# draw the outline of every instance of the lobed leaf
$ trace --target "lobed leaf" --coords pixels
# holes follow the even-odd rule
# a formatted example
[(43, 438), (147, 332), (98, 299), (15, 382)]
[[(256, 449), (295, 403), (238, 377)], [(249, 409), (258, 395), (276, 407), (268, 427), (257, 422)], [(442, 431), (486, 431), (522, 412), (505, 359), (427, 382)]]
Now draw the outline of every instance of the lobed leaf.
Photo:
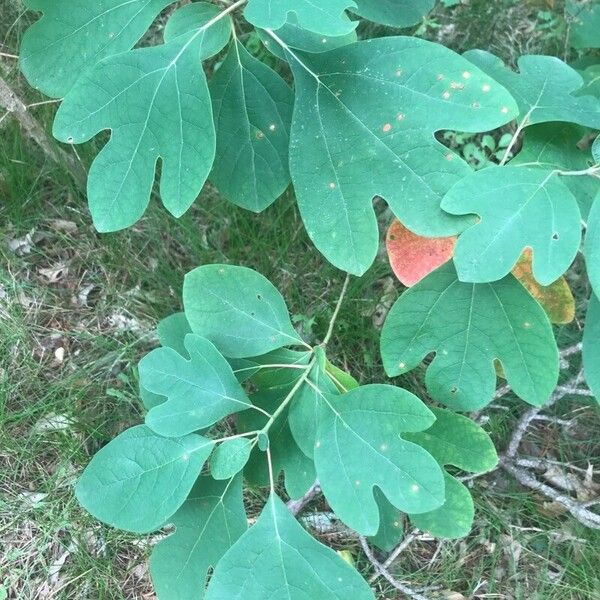
[(373, 592), (355, 569), (332, 550), (317, 541), (301, 527), (278, 497), (272, 493), (255, 525), (248, 530), (217, 564), (206, 595), (206, 600), (272, 600), (277, 597), (289, 600), (322, 599), (335, 600), (374, 600)]
[(580, 212), (574, 196), (556, 173), (542, 169), (508, 166), (487, 169), (473, 173), (455, 185), (442, 200), (442, 208), (452, 214), (463, 215), (474, 213), (480, 216), (480, 221), (462, 233), (456, 245), (454, 260), (461, 281), (480, 283), (499, 280), (510, 273), (525, 248), (531, 248), (533, 252), (533, 275), (540, 284), (549, 285), (567, 270), (577, 254), (581, 242)]
[(286, 189), (290, 182), (288, 162), (289, 134), (293, 103), (293, 95), (291, 89), (279, 75), (248, 53), (244, 46), (235, 39), (231, 44), (227, 56), (210, 83), (217, 137), (216, 144), (216, 157), (210, 179), (227, 199), (240, 206), (256, 212), (262, 211), (279, 197)]
[(81, 505), (96, 518), (114, 527), (137, 533), (148, 533), (164, 525), (184, 502), (214, 446), (212, 440), (193, 434), (178, 438), (166, 438), (158, 436), (147, 427), (140, 425), (126, 430), (95, 454), (80, 478), (76, 487), (76, 496)]
[(150, 572), (155, 589), (160, 600), (201, 600), (205, 595), (205, 589), (208, 570), (215, 567), (225, 554), (247, 529), (247, 519), (243, 502), (241, 476), (226, 482), (218, 482), (207, 476), (201, 476), (194, 486), (188, 498), (171, 520), (176, 529), (175, 533), (162, 540), (154, 547), (150, 560)]
[(185, 338), (185, 348), (190, 357), (190, 361), (185, 359), (171, 348), (160, 348), (152, 351), (142, 359), (139, 365), (140, 380), (143, 387), (150, 392), (167, 397), (167, 401), (151, 408), (146, 418), (146, 425), (159, 435), (178, 437), (194, 431), (207, 428), (229, 415), (252, 407), (251, 402), (238, 382), (229, 365), (211, 342), (197, 335), (189, 334)]
[(456, 242), (456, 236), (441, 238), (428, 238), (415, 234), (404, 226), (399, 220), (395, 219), (388, 230), (386, 238), (386, 245), (388, 256), (393, 272), (403, 285), (410, 288), (437, 268), (451, 259), (453, 255)]
[(131, 49), (144, 34), (162, 9), (171, 4), (174, 0), (98, 0), (94, 2), (75, 0), (68, 3), (52, 0), (26, 0), (25, 4), (29, 9), (43, 12), (42, 18), (28, 28), (23, 37), (20, 50), (20, 68), (30, 84), (47, 95), (56, 98), (62, 98), (70, 91), (79, 76), (102, 59)]
[(517, 108), (508, 92), (464, 59), (442, 46), (414, 38), (388, 37), (364, 41), (320, 54), (289, 55), (296, 86), (296, 101), (291, 131), (290, 168), (300, 210), (309, 235), (320, 251), (337, 267), (360, 276), (371, 264), (378, 250), (379, 238), (372, 200), (374, 196), (382, 196), (395, 214), (411, 230), (426, 236), (454, 235), (472, 222), (471, 218), (454, 218), (440, 210), (440, 199), (451, 186), (470, 172), (469, 167), (434, 138), (435, 131), (448, 128), (474, 132), (495, 128), (517, 115)]
[(184, 281), (183, 296), (186, 316), (193, 332), (209, 339), (226, 357), (239, 358), (257, 356), (285, 346), (303, 344), (300, 336), (293, 328), (284, 299), (276, 288), (264, 277), (255, 271), (244, 267), (216, 264), (199, 267), (187, 274)]
[(157, 160), (162, 159), (160, 190), (163, 205), (175, 216), (181, 216), (198, 196), (211, 169), (215, 154), (215, 133), (208, 87), (198, 59), (206, 58), (226, 44), (230, 34), (230, 25), (225, 18), (207, 29), (210, 18), (219, 12), (215, 5), (193, 4), (179, 10), (201, 7), (205, 25), (197, 23), (195, 29), (154, 47), (141, 48), (107, 57), (82, 74), (64, 100), (57, 113), (53, 129), (55, 137), (64, 142), (81, 143), (90, 139), (102, 130), (111, 129), (112, 136), (91, 165), (88, 180), (88, 200), (95, 226), (101, 232), (115, 231), (130, 226), (140, 218), (147, 207), (154, 182)]
[(488, 52), (480, 50), (472, 50), (465, 53), (464, 57), (470, 61), (507, 89), (516, 99), (519, 109), (519, 118), (527, 125), (546, 122), (559, 121), (570, 122), (600, 130), (600, 100), (590, 96), (578, 96), (577, 93), (584, 84), (582, 77), (573, 69), (558, 58), (549, 56), (525, 55), (518, 59), (518, 74), (505, 66), (501, 59)]
[(448, 262), (402, 295), (390, 310), (382, 331), (381, 350), (384, 367), (388, 376), (397, 376), (414, 368), (431, 352), (436, 352), (436, 356), (427, 369), (425, 381), (430, 396), (455, 410), (475, 411), (490, 402), (494, 393), (496, 378), (494, 360), (501, 361), (508, 382), (516, 394), (530, 404), (541, 405), (546, 402), (556, 385), (558, 377), (558, 352), (550, 323), (544, 311), (512, 275), (494, 283), (474, 284), (459, 281), (454, 266)]
[(338, 36), (347, 34), (354, 30), (358, 23), (350, 20), (344, 9), (356, 7), (354, 0), (323, 0), (316, 2), (309, 0), (250, 0), (244, 12), (245, 18), (256, 27), (264, 29), (278, 29), (284, 26), (290, 15), (294, 14), (298, 24), (302, 28), (316, 33), (328, 36)]
[(351, 528), (364, 535), (375, 535), (379, 528), (379, 511), (372, 491), (376, 485), (395, 507), (406, 512), (426, 512), (444, 503), (444, 486), (442, 472), (435, 460), (422, 448), (399, 437), (402, 432), (417, 431), (428, 428), (434, 422), (434, 416), (418, 398), (405, 390), (387, 385), (370, 385), (357, 388), (341, 396), (331, 394), (325, 398), (329, 409), (320, 421), (314, 455), (318, 479), (328, 503), (339, 518)]

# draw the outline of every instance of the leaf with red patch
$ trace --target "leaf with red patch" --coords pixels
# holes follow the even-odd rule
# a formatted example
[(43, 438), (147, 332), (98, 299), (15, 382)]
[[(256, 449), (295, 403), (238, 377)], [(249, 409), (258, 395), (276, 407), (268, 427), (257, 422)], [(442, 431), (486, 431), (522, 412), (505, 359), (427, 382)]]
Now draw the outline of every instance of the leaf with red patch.
[(423, 237), (415, 234), (405, 227), (399, 220), (395, 219), (392, 223), (387, 233), (386, 244), (389, 260), (396, 277), (407, 287), (413, 286), (437, 268), (452, 258), (457, 237), (429, 238)]

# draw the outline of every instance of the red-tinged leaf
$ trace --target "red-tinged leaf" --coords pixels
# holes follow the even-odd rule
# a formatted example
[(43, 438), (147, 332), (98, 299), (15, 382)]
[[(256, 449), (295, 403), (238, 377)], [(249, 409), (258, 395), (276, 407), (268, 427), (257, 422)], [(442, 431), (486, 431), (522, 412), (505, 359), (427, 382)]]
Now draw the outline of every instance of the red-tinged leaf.
[(437, 268), (452, 258), (457, 237), (429, 238), (418, 236), (405, 227), (399, 220), (395, 219), (388, 230), (386, 244), (389, 259), (393, 270), (398, 279), (407, 287), (413, 286)]
[(539, 284), (533, 276), (532, 267), (532, 255), (531, 250), (527, 249), (521, 256), (512, 271), (515, 276), (544, 309), (553, 324), (567, 324), (573, 321), (575, 314), (575, 301), (571, 290), (565, 278), (561, 277), (548, 286), (543, 286)]

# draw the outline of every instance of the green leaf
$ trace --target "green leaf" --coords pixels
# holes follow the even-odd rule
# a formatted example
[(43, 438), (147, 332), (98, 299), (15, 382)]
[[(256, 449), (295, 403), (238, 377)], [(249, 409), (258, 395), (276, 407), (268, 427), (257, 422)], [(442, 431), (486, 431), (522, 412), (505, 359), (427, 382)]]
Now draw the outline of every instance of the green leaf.
[(584, 252), (588, 276), (593, 289), (596, 296), (600, 297), (600, 192), (599, 190), (587, 220), (587, 227), (585, 239)]
[[(492, 441), (487, 433), (472, 420), (447, 410), (432, 408), (437, 421), (425, 432), (405, 434), (406, 439), (418, 444), (430, 453), (441, 466), (451, 465), (472, 473), (482, 473), (493, 469), (499, 460)], [(436, 537), (457, 538), (466, 536), (471, 530), (474, 514), (474, 507), (470, 492), (462, 483), (446, 472), (445, 477), (446, 501), (439, 509), (426, 513), (410, 515), (412, 523), (421, 530), (429, 532)]]
[(336, 386), (339, 392), (342, 393), (349, 391), (359, 386), (358, 382), (352, 375), (341, 369), (327, 360), (325, 368), (326, 373)]
[[(324, 36), (305, 29), (298, 25), (297, 18), (291, 15), (285, 25), (275, 31), (276, 36), (281, 40), (290, 48), (310, 53), (319, 53), (327, 51), (353, 43), (357, 41), (357, 35), (354, 30), (344, 35), (338, 36)], [(286, 52), (265, 30), (257, 30), (258, 35), (265, 47), (274, 55), (282, 60), (289, 60), (290, 56)]]
[[(524, 133), (522, 149), (515, 158), (510, 161), (510, 166), (519, 166), (538, 167), (550, 170), (579, 171), (589, 168), (589, 151), (582, 151), (577, 144), (585, 137), (586, 130), (582, 127), (573, 124), (552, 122), (535, 125), (527, 128)], [(598, 189), (597, 181), (593, 177), (585, 176), (569, 176), (562, 179), (577, 200), (583, 218), (586, 219)]]
[(237, 477), (227, 482), (217, 482), (207, 476), (201, 476), (193, 488), (187, 500), (171, 520), (176, 529), (174, 533), (154, 546), (150, 560), (150, 570), (156, 593), (161, 600), (199, 600), (203, 598), (209, 568), (215, 567), (223, 556), (247, 529), (247, 520), (244, 508), (242, 493), (242, 477)]
[(184, 312), (179, 312), (171, 315), (161, 320), (158, 324), (157, 331), (160, 343), (164, 347), (171, 348), (185, 358), (189, 358), (189, 354), (185, 346), (184, 340), (187, 334), (192, 333)]
[[(112, 136), (91, 165), (88, 180), (88, 200), (95, 226), (101, 232), (115, 231), (130, 226), (140, 218), (147, 207), (154, 182), (157, 160), (162, 160), (160, 191), (163, 203), (169, 212), (178, 217), (184, 213), (197, 197), (211, 169), (215, 153), (215, 135), (211, 104), (206, 79), (198, 60), (207, 57), (219, 46), (226, 43), (230, 35), (230, 23), (223, 19), (208, 29), (198, 25), (194, 31), (177, 37), (162, 45), (129, 51), (106, 58), (82, 74), (65, 99), (56, 116), (53, 133), (59, 140), (70, 143), (83, 143), (103, 130), (110, 129)], [(218, 14), (218, 7), (211, 5), (205, 16)], [(181, 10), (203, 5), (191, 5)]]
[(299, 447), (308, 457), (313, 458), (319, 424), (325, 415), (326, 407), (324, 403), (323, 394), (337, 394), (339, 390), (319, 365), (315, 363), (308, 378), (312, 386), (305, 382), (295, 395), (289, 406), (289, 426), (293, 437)]
[[(313, 463), (300, 449), (294, 440), (288, 424), (288, 411), (286, 408), (276, 420), (269, 430), (267, 444), (262, 448), (253, 450), (249, 461), (244, 470), (244, 475), (250, 484), (256, 486), (265, 486), (269, 484), (269, 475), (267, 459), (263, 451), (268, 447), (271, 453), (274, 476), (277, 477), (283, 471), (285, 478), (285, 488), (289, 496), (294, 499), (301, 498), (315, 481), (316, 475)], [(272, 415), (279, 406), (291, 390), (291, 386), (286, 389), (278, 388), (261, 390), (252, 396), (252, 402)], [(266, 416), (255, 411), (239, 414), (238, 423), (239, 430), (243, 432), (259, 430), (265, 425), (267, 420)]]
[(501, 59), (488, 52), (480, 50), (470, 50), (463, 56), (492, 77), (512, 94), (518, 103), (520, 121), (526, 120), (526, 125), (555, 121), (570, 122), (593, 128), (600, 128), (600, 101), (590, 96), (579, 97), (575, 95), (584, 84), (582, 77), (573, 69), (556, 57), (529, 55), (521, 56), (518, 61), (519, 74), (504, 65)]
[(568, 14), (573, 20), (570, 27), (570, 41), (572, 46), (577, 49), (596, 48), (600, 48), (600, 36), (598, 33), (600, 30), (600, 2), (597, 0), (567, 0), (566, 6)]
[(274, 202), (286, 189), (290, 183), (288, 149), (293, 100), (291, 89), (280, 76), (264, 64), (250, 55), (243, 45), (235, 39), (231, 44), (226, 58), (211, 81), (210, 85), (217, 136), (216, 159), (210, 178), (214, 184), (227, 199), (244, 208), (259, 212)]
[(382, 331), (381, 352), (386, 373), (392, 377), (414, 369), (430, 352), (436, 352), (436, 356), (427, 369), (425, 381), (430, 396), (455, 410), (473, 411), (491, 402), (496, 383), (495, 360), (501, 361), (508, 382), (516, 394), (530, 404), (541, 405), (548, 400), (557, 383), (558, 375), (558, 352), (549, 320), (544, 311), (512, 275), (491, 284), (475, 284), (459, 282), (453, 265), (448, 263), (435, 271), (401, 296), (389, 313)]
[(393, 27), (404, 28), (419, 23), (422, 19), (434, 6), (436, 0), (355, 0), (358, 8), (354, 11), (360, 16), (371, 21)]
[(211, 342), (197, 335), (189, 334), (185, 337), (185, 347), (190, 357), (190, 361), (185, 359), (171, 348), (161, 348), (154, 350), (142, 359), (139, 365), (140, 379), (144, 388), (153, 393), (168, 397), (167, 401), (152, 408), (146, 417), (146, 425), (159, 435), (178, 437), (208, 427), (231, 414), (251, 408), (251, 403), (235, 377), (229, 365)]
[(278, 497), (272, 493), (256, 524), (247, 531), (219, 562), (209, 584), (206, 600), (272, 600), (276, 599), (297, 600), (349, 600), (374, 600), (373, 592), (353, 567), (332, 550), (317, 541), (301, 527)]
[(591, 152), (592, 150), (592, 157), (594, 161), (595, 164), (600, 164), (600, 135), (598, 135), (595, 139), (592, 145)]
[(250, 453), (253, 445), (250, 439), (246, 438), (236, 438), (227, 440), (218, 445), (212, 455), (210, 463), (211, 474), (215, 479), (220, 480), (230, 479), (244, 468), (250, 456)]
[(351, 528), (364, 535), (375, 535), (379, 528), (379, 511), (373, 495), (374, 486), (378, 486), (392, 504), (405, 512), (426, 512), (443, 504), (444, 498), (443, 474), (436, 461), (422, 448), (401, 438), (401, 432), (418, 431), (428, 428), (434, 421), (434, 415), (417, 397), (405, 390), (391, 386), (374, 384), (357, 388), (341, 396), (329, 395), (326, 402), (329, 410), (321, 421), (314, 453), (318, 479), (329, 504), (338, 517)]
[(20, 53), (20, 68), (31, 85), (51, 97), (60, 98), (66, 95), (82, 72), (108, 56), (130, 50), (145, 33), (161, 10), (175, 0), (100, 0), (93, 2), (79, 2), (66, 4), (55, 0), (26, 0), (25, 4), (30, 9), (43, 12), (43, 17), (28, 29), (22, 39)]
[(358, 23), (350, 20), (344, 9), (356, 7), (354, 0), (321, 0), (317, 2), (310, 0), (249, 0), (247, 7), (244, 12), (245, 18), (256, 27), (264, 29), (278, 29), (285, 25), (290, 13), (294, 14), (300, 27), (319, 34), (330, 36), (338, 36), (347, 34), (355, 29)]
[(593, 293), (589, 302), (586, 319), (583, 341), (583, 362), (586, 380), (588, 386), (598, 401), (600, 401), (600, 302)]
[(148, 533), (162, 526), (184, 502), (215, 444), (209, 439), (193, 434), (178, 438), (166, 438), (158, 436), (145, 426), (141, 425), (126, 430), (99, 451), (86, 468), (76, 487), (77, 498), (82, 506), (96, 518), (114, 527), (137, 533)]
[(454, 258), (460, 281), (480, 283), (499, 280), (512, 270), (525, 248), (531, 248), (533, 252), (533, 274), (538, 282), (547, 287), (567, 270), (577, 255), (581, 240), (581, 216), (575, 197), (557, 174), (547, 170), (527, 167), (497, 167), (475, 172), (455, 185), (442, 200), (442, 208), (452, 214), (463, 215), (474, 213), (480, 216), (480, 221), (462, 233), (457, 242)]
[[(444, 129), (478, 132), (498, 127), (516, 115), (516, 105), (504, 89), (461, 57), (441, 46), (417, 38), (387, 37), (357, 43), (325, 53), (299, 56), (295, 53), (290, 60), (296, 83), (296, 100), (291, 134), (290, 167), (299, 207), (309, 235), (319, 250), (338, 268), (360, 275), (372, 264), (379, 246), (379, 236), (372, 200), (375, 195), (382, 196), (396, 215), (413, 231), (434, 237), (460, 232), (472, 219), (451, 217), (440, 209), (441, 198), (451, 186), (470, 172), (469, 167), (434, 138), (434, 132)], [(486, 85), (491, 89), (487, 94), (481, 91)]]
[(276, 288), (262, 275), (248, 268), (221, 264), (200, 266), (186, 275), (184, 283), (183, 296), (186, 316), (193, 332), (211, 340), (224, 355), (233, 358), (240, 358), (257, 356), (287, 345), (295, 345), (303, 343), (297, 332), (293, 328), (284, 299)]
[[(229, 359), (238, 380), (245, 381), (250, 379), (252, 384), (261, 389), (280, 387), (287, 387), (294, 384), (302, 374), (302, 370), (295, 367), (307, 366), (311, 360), (312, 354), (308, 351), (296, 351), (285, 348), (281, 348), (261, 356), (241, 359)], [(274, 367), (268, 365), (279, 365)]]
[(379, 524), (379, 529), (375, 535), (369, 537), (370, 542), (385, 552), (390, 552), (396, 547), (404, 535), (403, 517), (403, 513), (392, 505), (378, 488), (374, 488), (374, 494), (378, 506), (380, 519)]

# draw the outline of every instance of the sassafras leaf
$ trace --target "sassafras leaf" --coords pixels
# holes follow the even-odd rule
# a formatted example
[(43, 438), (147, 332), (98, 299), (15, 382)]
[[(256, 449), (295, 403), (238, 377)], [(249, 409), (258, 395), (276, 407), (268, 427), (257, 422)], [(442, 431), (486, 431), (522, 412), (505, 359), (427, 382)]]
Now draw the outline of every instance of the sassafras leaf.
[(434, 422), (434, 416), (418, 398), (405, 390), (391, 386), (374, 384), (357, 388), (343, 395), (330, 395), (325, 398), (327, 408), (319, 426), (314, 453), (318, 479), (326, 499), (337, 516), (350, 527), (364, 535), (375, 535), (379, 528), (379, 511), (374, 495), (374, 486), (378, 487), (395, 507), (407, 512), (427, 512), (442, 505), (444, 500), (444, 487), (442, 471), (432, 456), (420, 447), (402, 438), (402, 432), (419, 431), (427, 428)]
[(207, 573), (210, 567), (215, 567), (223, 556), (247, 529), (247, 519), (242, 498), (242, 478), (238, 477), (226, 482), (217, 482), (207, 476), (200, 476), (186, 501), (170, 520), (177, 530), (154, 547), (150, 560), (150, 571), (157, 595), (162, 600), (200, 600), (204, 598)]
[(212, 441), (199, 435), (193, 434), (178, 438), (166, 438), (158, 436), (144, 425), (130, 428), (117, 437), (99, 451), (88, 465), (79, 480), (76, 489), (77, 498), (83, 507), (98, 519), (114, 527), (138, 533), (150, 532), (165, 524), (184, 502), (209, 455), (214, 445)]
[(210, 464), (211, 474), (215, 479), (220, 480), (230, 479), (243, 469), (249, 458), (252, 447), (252, 442), (247, 438), (234, 438), (223, 442), (217, 446), (211, 457)]
[(501, 361), (508, 382), (516, 394), (530, 404), (541, 405), (549, 398), (556, 385), (558, 377), (558, 352), (551, 325), (544, 311), (511, 274), (498, 282), (486, 284), (472, 284), (459, 281), (453, 265), (448, 263), (405, 292), (390, 310), (382, 331), (381, 351), (386, 374), (395, 376), (413, 369), (432, 351), (437, 354), (427, 369), (425, 380), (429, 395), (455, 410), (470, 411), (478, 409), (491, 402), (496, 383), (495, 360)]
[(600, 297), (600, 193), (599, 191), (588, 216), (584, 250), (587, 271), (590, 282), (597, 297)]
[(478, 214), (480, 221), (462, 233), (457, 242), (454, 259), (459, 277), (463, 281), (480, 283), (499, 280), (510, 272), (526, 247), (533, 250), (533, 274), (540, 284), (549, 285), (568, 269), (578, 252), (581, 239), (581, 217), (578, 205), (573, 195), (557, 173), (543, 169), (510, 166), (490, 168), (475, 172), (456, 184), (442, 200), (442, 209), (457, 215)]
[(573, 20), (570, 27), (570, 36), (569, 40), (572, 46), (579, 49), (594, 48), (600, 48), (600, 36), (598, 32), (600, 31), (600, 2), (597, 0), (567, 0), (566, 6), (569, 15)]
[(315, 540), (294, 518), (279, 498), (272, 493), (256, 523), (248, 530), (218, 563), (209, 585), (206, 600), (314, 600), (374, 600), (374, 596), (368, 585), (360, 576), (356, 570), (332, 550)]
[(583, 362), (586, 381), (598, 401), (600, 402), (600, 301), (593, 293), (588, 304), (583, 342)]
[(410, 26), (419, 22), (427, 12), (428, 13), (434, 6), (436, 0), (356, 0), (357, 8), (354, 12), (366, 19), (389, 26), (401, 28)]

